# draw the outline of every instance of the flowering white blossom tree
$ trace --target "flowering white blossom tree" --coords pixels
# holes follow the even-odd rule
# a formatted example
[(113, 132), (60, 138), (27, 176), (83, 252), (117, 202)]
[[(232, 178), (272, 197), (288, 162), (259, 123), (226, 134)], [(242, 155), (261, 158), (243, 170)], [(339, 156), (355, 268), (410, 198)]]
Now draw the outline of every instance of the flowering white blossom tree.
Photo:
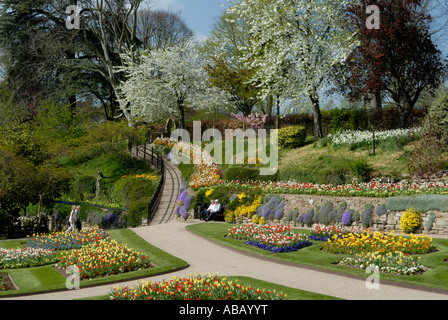
[(319, 91), (334, 65), (344, 62), (357, 43), (356, 35), (345, 27), (346, 19), (344, 10), (352, 0), (243, 0), (237, 1), (229, 0), (230, 5), (229, 11), (249, 23), (250, 44), (245, 51), (245, 59), (252, 69), (257, 70), (253, 79), (254, 83), (259, 83), (265, 96), (273, 93), (282, 95), (284, 99), (289, 98), (297, 98), (304, 95), (311, 100), (314, 112), (315, 134), (318, 138), (322, 137), (321, 120), (319, 101)]
[(150, 122), (174, 116), (179, 117), (180, 127), (185, 129), (185, 109), (187, 105), (191, 107), (215, 108), (217, 104), (225, 102), (225, 97), (220, 90), (210, 86), (207, 73), (203, 67), (204, 59), (193, 42), (188, 42), (184, 44), (158, 50), (141, 52), (136, 64), (129, 54), (125, 57), (126, 65), (118, 70), (127, 73), (127, 80), (121, 84), (120, 90), (130, 107), (131, 117)]

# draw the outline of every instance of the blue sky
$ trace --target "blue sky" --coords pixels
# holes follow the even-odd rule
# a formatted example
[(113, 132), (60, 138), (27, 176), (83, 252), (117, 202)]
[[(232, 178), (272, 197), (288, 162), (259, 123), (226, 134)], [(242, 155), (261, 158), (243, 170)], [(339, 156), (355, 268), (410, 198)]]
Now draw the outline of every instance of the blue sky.
[(228, 0), (151, 0), (151, 7), (155, 9), (167, 9), (174, 12), (180, 11), (187, 24), (194, 32), (197, 38), (201, 39), (207, 36), (219, 16), (223, 13), (224, 9), (220, 4), (226, 4)]

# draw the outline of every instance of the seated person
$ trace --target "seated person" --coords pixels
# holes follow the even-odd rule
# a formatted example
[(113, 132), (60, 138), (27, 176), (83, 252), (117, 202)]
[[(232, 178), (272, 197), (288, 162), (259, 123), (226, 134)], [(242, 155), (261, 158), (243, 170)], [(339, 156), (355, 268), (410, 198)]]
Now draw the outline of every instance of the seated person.
[(220, 212), (222, 208), (221, 204), (220, 204), (218, 199), (215, 199), (216, 210), (215, 213), (219, 213)]
[(209, 205), (208, 209), (202, 211), (200, 220), (205, 220), (209, 217), (210, 217), (212, 213), (215, 213), (217, 208), (215, 204), (215, 200), (212, 200), (210, 206)]

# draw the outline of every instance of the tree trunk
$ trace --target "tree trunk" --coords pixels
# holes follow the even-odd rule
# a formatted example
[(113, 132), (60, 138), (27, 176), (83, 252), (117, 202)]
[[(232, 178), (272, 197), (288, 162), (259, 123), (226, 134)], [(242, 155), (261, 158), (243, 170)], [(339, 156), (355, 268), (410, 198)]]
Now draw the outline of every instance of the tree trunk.
[(73, 119), (76, 113), (77, 105), (77, 100), (76, 95), (70, 95), (68, 98), (69, 108), (70, 106), (70, 112), (72, 119)]
[(411, 102), (407, 102), (403, 105), (401, 105), (399, 106), (400, 114), (400, 127), (403, 129), (407, 128), (409, 118), (413, 110), (414, 104)]
[(381, 111), (382, 109), (382, 104), (381, 93), (382, 92), (378, 91), (373, 94), (372, 93), (371, 100), (371, 108), (377, 110), (377, 111)]
[(276, 124), (276, 129), (279, 129), (280, 127), (280, 100), (278, 96), (277, 97), (276, 101), (277, 107)]
[(313, 107), (314, 119), (314, 132), (315, 138), (319, 139), (323, 138), (322, 123), (322, 115), (320, 109), (319, 98), (317, 92), (310, 94), (310, 99), (312, 103)]
[(185, 129), (185, 118), (184, 101), (182, 100), (178, 100), (177, 102), (179, 111), (180, 113), (180, 129)]

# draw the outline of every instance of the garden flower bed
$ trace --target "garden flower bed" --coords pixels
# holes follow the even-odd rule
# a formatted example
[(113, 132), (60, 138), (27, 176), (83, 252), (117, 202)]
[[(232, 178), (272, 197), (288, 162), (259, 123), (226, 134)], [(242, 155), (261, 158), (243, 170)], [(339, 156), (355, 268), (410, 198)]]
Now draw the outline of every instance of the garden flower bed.
[(109, 297), (113, 300), (281, 300), (286, 296), (281, 293), (264, 289), (256, 289), (252, 287), (239, 285), (236, 281), (228, 281), (224, 278), (217, 276), (206, 275), (202, 276), (196, 274), (181, 278), (174, 277), (169, 281), (161, 281), (157, 283), (151, 282), (139, 282), (136, 287), (131, 288), (115, 286), (112, 290)]
[(197, 188), (209, 186), (215, 184), (220, 178), (220, 171), (218, 166), (214, 162), (213, 157), (199, 146), (185, 142), (179, 142), (173, 139), (167, 138), (158, 138), (153, 142), (157, 145), (161, 146), (165, 151), (177, 152), (181, 151), (184, 153), (189, 153), (190, 163), (193, 164), (195, 169), (193, 174), (190, 178), (190, 182), (189, 183), (192, 188)]
[(247, 225), (236, 226), (228, 230), (227, 237), (231, 239), (244, 240), (246, 245), (252, 245), (268, 251), (276, 253), (285, 252), (296, 251), (302, 248), (312, 245), (307, 236), (295, 233), (292, 231), (290, 226), (280, 226), (260, 225), (251, 224)]
[[(348, 130), (328, 135), (324, 140), (329, 141), (335, 146), (351, 145), (372, 144), (373, 135), (372, 131), (358, 131)], [(375, 132), (375, 140), (376, 142), (389, 139), (395, 139), (393, 140), (404, 139), (411, 139), (416, 136), (418, 136), (421, 131), (421, 128), (411, 128), (409, 129), (402, 129), (388, 130)]]
[(365, 183), (341, 185), (317, 185), (310, 183), (300, 183), (275, 181), (238, 181), (240, 180), (226, 181), (221, 179), (214, 182), (211, 187), (216, 188), (224, 188), (241, 191), (254, 189), (264, 193), (285, 194), (302, 194), (317, 195), (340, 196), (367, 197), (390, 197), (402, 195), (433, 194), (448, 194), (448, 184), (424, 184), (420, 185), (414, 184), (388, 183)]
[(45, 265), (53, 263), (57, 261), (57, 258), (53, 249), (31, 248), (29, 247), (24, 249), (0, 249), (0, 269), (12, 269), (33, 267)]
[(310, 239), (315, 240), (322, 241), (326, 241), (330, 239), (336, 235), (340, 236), (345, 235), (352, 233), (356, 234), (366, 230), (361, 227), (348, 227), (336, 225), (326, 225), (328, 226), (320, 225), (314, 225), (311, 231)]
[(128, 178), (126, 177), (133, 178), (142, 178), (154, 181), (156, 181), (160, 178), (157, 175), (149, 173), (144, 173), (142, 174), (133, 174), (122, 176), (122, 178)]
[(103, 239), (88, 246), (66, 252), (61, 255), (57, 266), (64, 269), (70, 266), (78, 266), (80, 279), (90, 279), (115, 274), (133, 271), (151, 267), (151, 263), (147, 255), (137, 252), (121, 244), (114, 240)]
[(344, 258), (339, 264), (340, 265), (356, 266), (365, 269), (369, 267), (373, 269), (377, 268), (381, 272), (403, 275), (409, 275), (418, 273), (424, 271), (426, 268), (422, 265), (418, 263), (420, 256), (415, 257), (406, 253), (396, 251), (394, 252), (389, 252), (386, 254), (380, 254), (377, 252), (372, 252), (352, 255), (352, 256)]
[(64, 231), (50, 234), (34, 235), (28, 240), (27, 244), (32, 248), (50, 249), (59, 250), (67, 250), (80, 248), (83, 246), (91, 244), (99, 241), (108, 238), (108, 234), (104, 230), (96, 228), (94, 228), (84, 231), (70, 232), (68, 233)]
[(329, 238), (322, 246), (325, 251), (338, 254), (341, 253), (351, 255), (341, 260), (339, 264), (359, 267), (365, 269), (369, 267), (383, 272), (401, 275), (406, 275), (415, 274), (425, 270), (424, 266), (418, 263), (420, 257), (415, 254), (426, 254), (433, 250), (432, 238), (425, 236), (416, 236), (411, 234), (409, 238), (389, 233), (373, 232), (365, 229), (361, 232), (353, 233), (342, 233), (336, 234)]
[(373, 252), (377, 252), (381, 254), (386, 254), (392, 252), (398, 251), (409, 254), (424, 254), (428, 253), (434, 249), (432, 242), (432, 238), (423, 235), (417, 236), (412, 234), (408, 237), (400, 236), (396, 235), (392, 232), (388, 233), (383, 233), (376, 231), (365, 230), (365, 231), (358, 233), (349, 233), (342, 235), (337, 234), (328, 240), (323, 245), (324, 250), (331, 253), (355, 254)]
[(14, 289), (13, 285), (11, 282), (9, 278), (9, 275), (4, 273), (0, 273), (0, 292), (3, 291), (15, 290)]

